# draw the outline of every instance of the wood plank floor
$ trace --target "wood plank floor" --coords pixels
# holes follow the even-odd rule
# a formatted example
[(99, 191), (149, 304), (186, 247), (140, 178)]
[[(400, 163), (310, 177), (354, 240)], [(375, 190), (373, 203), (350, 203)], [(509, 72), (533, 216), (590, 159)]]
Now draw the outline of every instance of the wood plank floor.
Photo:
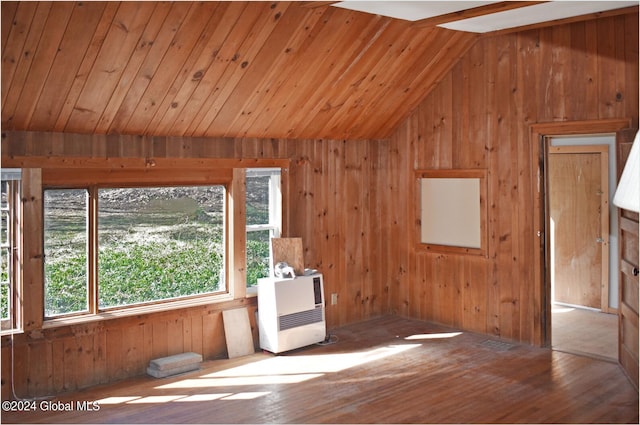
[[(205, 362), (201, 370), (174, 377), (159, 379), (143, 376), (113, 385), (99, 387), (41, 402), (37, 412), (3, 413), (2, 423), (364, 423), (639, 423), (638, 394), (615, 363), (546, 349), (513, 344), (424, 322), (394, 317), (384, 317), (331, 331), (334, 344), (314, 346), (277, 356), (267, 353), (258, 353), (243, 357)], [(100, 408), (96, 411), (79, 411), (74, 403), (72, 411), (44, 412), (42, 408), (82, 400), (97, 401)]]
[(618, 362), (618, 315), (610, 314), (582, 308), (557, 304), (552, 306), (552, 347), (556, 350), (577, 354), (591, 356), (611, 361)]

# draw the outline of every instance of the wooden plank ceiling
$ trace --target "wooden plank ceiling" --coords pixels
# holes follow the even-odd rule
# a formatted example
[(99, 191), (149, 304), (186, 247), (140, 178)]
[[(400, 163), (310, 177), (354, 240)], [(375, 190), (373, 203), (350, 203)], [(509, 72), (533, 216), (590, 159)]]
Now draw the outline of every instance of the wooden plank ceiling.
[(386, 138), (476, 40), (476, 35), (337, 8), (326, 4), (311, 6), (293, 2), (1, 2), (2, 36), (2, 129), (96, 134), (129, 134), (162, 136), (366, 139)]

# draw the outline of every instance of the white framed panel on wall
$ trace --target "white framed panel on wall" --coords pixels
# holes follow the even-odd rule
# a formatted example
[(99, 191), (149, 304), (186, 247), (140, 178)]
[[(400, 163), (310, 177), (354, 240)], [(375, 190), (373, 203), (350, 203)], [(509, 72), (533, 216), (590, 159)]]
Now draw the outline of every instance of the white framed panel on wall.
[(425, 249), (429, 251), (467, 254), (486, 255), (486, 170), (422, 170), (417, 172), (419, 196), (419, 244), (421, 249)]

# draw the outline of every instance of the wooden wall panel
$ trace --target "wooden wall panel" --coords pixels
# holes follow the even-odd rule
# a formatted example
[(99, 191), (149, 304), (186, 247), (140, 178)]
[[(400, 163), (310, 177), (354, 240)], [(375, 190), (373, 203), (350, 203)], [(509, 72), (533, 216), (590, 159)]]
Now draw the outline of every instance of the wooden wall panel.
[[(226, 356), (226, 346), (222, 324), (221, 305), (215, 308), (207, 306), (191, 309), (129, 317), (98, 322), (40, 330), (16, 335), (2, 337), (2, 400), (13, 398), (11, 384), (12, 370), (15, 377), (16, 396), (21, 398), (49, 396), (57, 393), (77, 390), (130, 377), (144, 374), (151, 359), (186, 351), (194, 351), (202, 354), (205, 359), (214, 359)], [(249, 307), (250, 317), (254, 315), (257, 307), (254, 299), (242, 303), (234, 302), (226, 306), (233, 308), (242, 305)], [(185, 333), (185, 322), (199, 323)], [(257, 335), (255, 319), (251, 319), (254, 340)]]
[(22, 178), (22, 223), (23, 229), (30, 229), (22, 235), (22, 256), (19, 260), (21, 277), (23, 282), (20, 295), (24, 298), (28, 296), (35, 300), (23, 306), (22, 326), (24, 330), (41, 329), (43, 320), (39, 314), (44, 311), (44, 271), (41, 266), (44, 255), (44, 243), (43, 239), (44, 227), (41, 217), (41, 213), (43, 206), (43, 195), (40, 189), (41, 185), (42, 173), (40, 169), (25, 169)]
[[(327, 305), (328, 329), (388, 313), (437, 321), (470, 330), (534, 344), (541, 342), (541, 314), (535, 305), (536, 293), (532, 263), (536, 239), (532, 214), (537, 184), (529, 139), (529, 125), (540, 122), (625, 117), (638, 126), (638, 14), (608, 18), (609, 22), (532, 30), (523, 33), (483, 38), (462, 58), (388, 140), (191, 138), (112, 135), (85, 135), (4, 131), (2, 143), (3, 166), (127, 167), (160, 164), (169, 170), (184, 161), (200, 168), (221, 159), (226, 166), (250, 166), (253, 160), (290, 160), (287, 236), (303, 238), (305, 266), (319, 269), (325, 276), (325, 291), (329, 300), (332, 293), (338, 294), (338, 305)], [(17, 396), (26, 397), (33, 391), (47, 394), (104, 382), (143, 372), (148, 360), (181, 349), (201, 350), (205, 358), (215, 358), (226, 353), (221, 309), (242, 304), (255, 311), (255, 298), (231, 303), (101, 322), (94, 326), (83, 325), (42, 330), (36, 323), (35, 330), (14, 337)], [(486, 258), (422, 252), (416, 249), (416, 170), (427, 168), (487, 168), (489, 184), (489, 254)], [(625, 42), (616, 46), (599, 41), (606, 29), (616, 28), (616, 36)], [(10, 337), (2, 337), (2, 368), (12, 360)], [(52, 359), (34, 369), (29, 359), (32, 349)], [(587, 61), (587, 74), (576, 83), (573, 61), (580, 66)], [(2, 381), (2, 398), (11, 397), (10, 381)], [(330, 22), (316, 21), (321, 33)], [(84, 369), (69, 370), (80, 361)], [(255, 317), (250, 313), (255, 339)], [(562, 66), (553, 63), (560, 54)], [(551, 96), (561, 90), (565, 97)], [(378, 128), (373, 122), (365, 127)]]
[[(388, 143), (383, 141), (331, 141), (312, 140), (289, 143), (292, 162), (290, 181), (294, 186), (290, 190), (290, 219), (289, 236), (303, 238), (305, 267), (318, 269), (325, 274), (325, 294), (329, 301), (326, 314), (329, 326), (337, 326), (383, 314), (388, 312), (388, 291), (385, 287), (389, 272), (381, 274), (378, 269), (389, 252), (389, 228), (384, 223), (380, 205), (386, 205), (387, 191), (378, 191), (384, 202), (372, 196), (371, 181), (386, 180), (388, 169), (389, 161), (380, 162), (379, 158), (387, 149)], [(337, 294), (338, 300), (337, 306), (330, 303), (332, 293)]]
[[(392, 303), (393, 310), (406, 316), (460, 326), (466, 329), (533, 344), (543, 344), (543, 320), (540, 309), (540, 282), (536, 282), (534, 262), (538, 238), (534, 231), (533, 211), (537, 194), (537, 162), (529, 138), (530, 124), (619, 118), (630, 119), (634, 128), (638, 128), (638, 14), (632, 14), (499, 36), (483, 38), (469, 50), (396, 131), (391, 141), (391, 150), (408, 151), (400, 167), (407, 183), (416, 169), (479, 168), (488, 169), (489, 201), (489, 254), (487, 258), (431, 253), (397, 242), (397, 246), (407, 258), (410, 269), (401, 278)], [(417, 231), (415, 211), (410, 210), (399, 220), (405, 224), (401, 235), (410, 235)], [(392, 205), (406, 202), (406, 191), (398, 191)], [(408, 190), (417, 190), (415, 184)]]
[[(318, 269), (325, 275), (325, 292), (330, 302), (332, 293), (338, 294), (338, 304), (327, 304), (326, 316), (329, 329), (389, 313), (391, 286), (407, 268), (402, 266), (402, 258), (393, 241), (402, 224), (398, 207), (389, 202), (391, 192), (406, 189), (396, 158), (405, 153), (390, 151), (389, 141), (369, 140), (348, 141), (342, 140), (223, 139), (142, 137), (39, 133), (5, 132), (2, 142), (3, 165), (44, 167), (45, 180), (48, 174), (45, 169), (64, 167), (68, 169), (91, 167), (124, 168), (165, 167), (167, 173), (185, 161), (192, 167), (247, 167), (260, 161), (264, 164), (290, 163), (288, 197), (284, 200), (288, 207), (286, 236), (303, 238), (305, 267)], [(41, 395), (81, 388), (145, 373), (149, 360), (188, 350), (199, 352), (207, 359), (225, 356), (226, 348), (221, 311), (224, 306), (213, 305), (206, 308), (198, 308), (146, 315), (140, 318), (105, 320), (96, 324), (40, 330), (16, 337), (16, 348), (23, 347), (51, 359), (53, 374), (42, 363), (38, 366), (23, 366), (29, 374), (31, 385), (24, 388), (23, 381), (16, 380), (22, 395)], [(253, 312), (250, 316), (255, 341), (258, 336)], [(255, 297), (233, 303), (245, 301), (255, 309)], [(5, 382), (2, 387), (4, 397), (9, 388)], [(44, 331), (43, 341), (34, 336)], [(3, 347), (10, 342), (3, 338)], [(406, 201), (403, 208), (411, 208)]]

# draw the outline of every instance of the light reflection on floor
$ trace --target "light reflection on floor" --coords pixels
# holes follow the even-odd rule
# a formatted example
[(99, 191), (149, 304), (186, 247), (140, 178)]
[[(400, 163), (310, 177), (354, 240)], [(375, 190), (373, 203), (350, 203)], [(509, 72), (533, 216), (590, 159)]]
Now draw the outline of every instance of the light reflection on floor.
[[(273, 356), (243, 365), (195, 377), (191, 374), (186, 378), (155, 387), (161, 394), (146, 396), (126, 396), (108, 397), (97, 401), (100, 405), (129, 404), (210, 401), (217, 400), (243, 400), (259, 398), (271, 394), (271, 391), (229, 391), (234, 387), (258, 386), (296, 384), (320, 377), (329, 373), (334, 373), (403, 352), (421, 346), (420, 343), (401, 343), (350, 353), (343, 353)], [(406, 337), (407, 341), (451, 338), (460, 335), (460, 331), (452, 333), (418, 334)], [(216, 389), (225, 388), (225, 392), (201, 392), (207, 388)], [(168, 393), (167, 390), (177, 390), (175, 394)]]

